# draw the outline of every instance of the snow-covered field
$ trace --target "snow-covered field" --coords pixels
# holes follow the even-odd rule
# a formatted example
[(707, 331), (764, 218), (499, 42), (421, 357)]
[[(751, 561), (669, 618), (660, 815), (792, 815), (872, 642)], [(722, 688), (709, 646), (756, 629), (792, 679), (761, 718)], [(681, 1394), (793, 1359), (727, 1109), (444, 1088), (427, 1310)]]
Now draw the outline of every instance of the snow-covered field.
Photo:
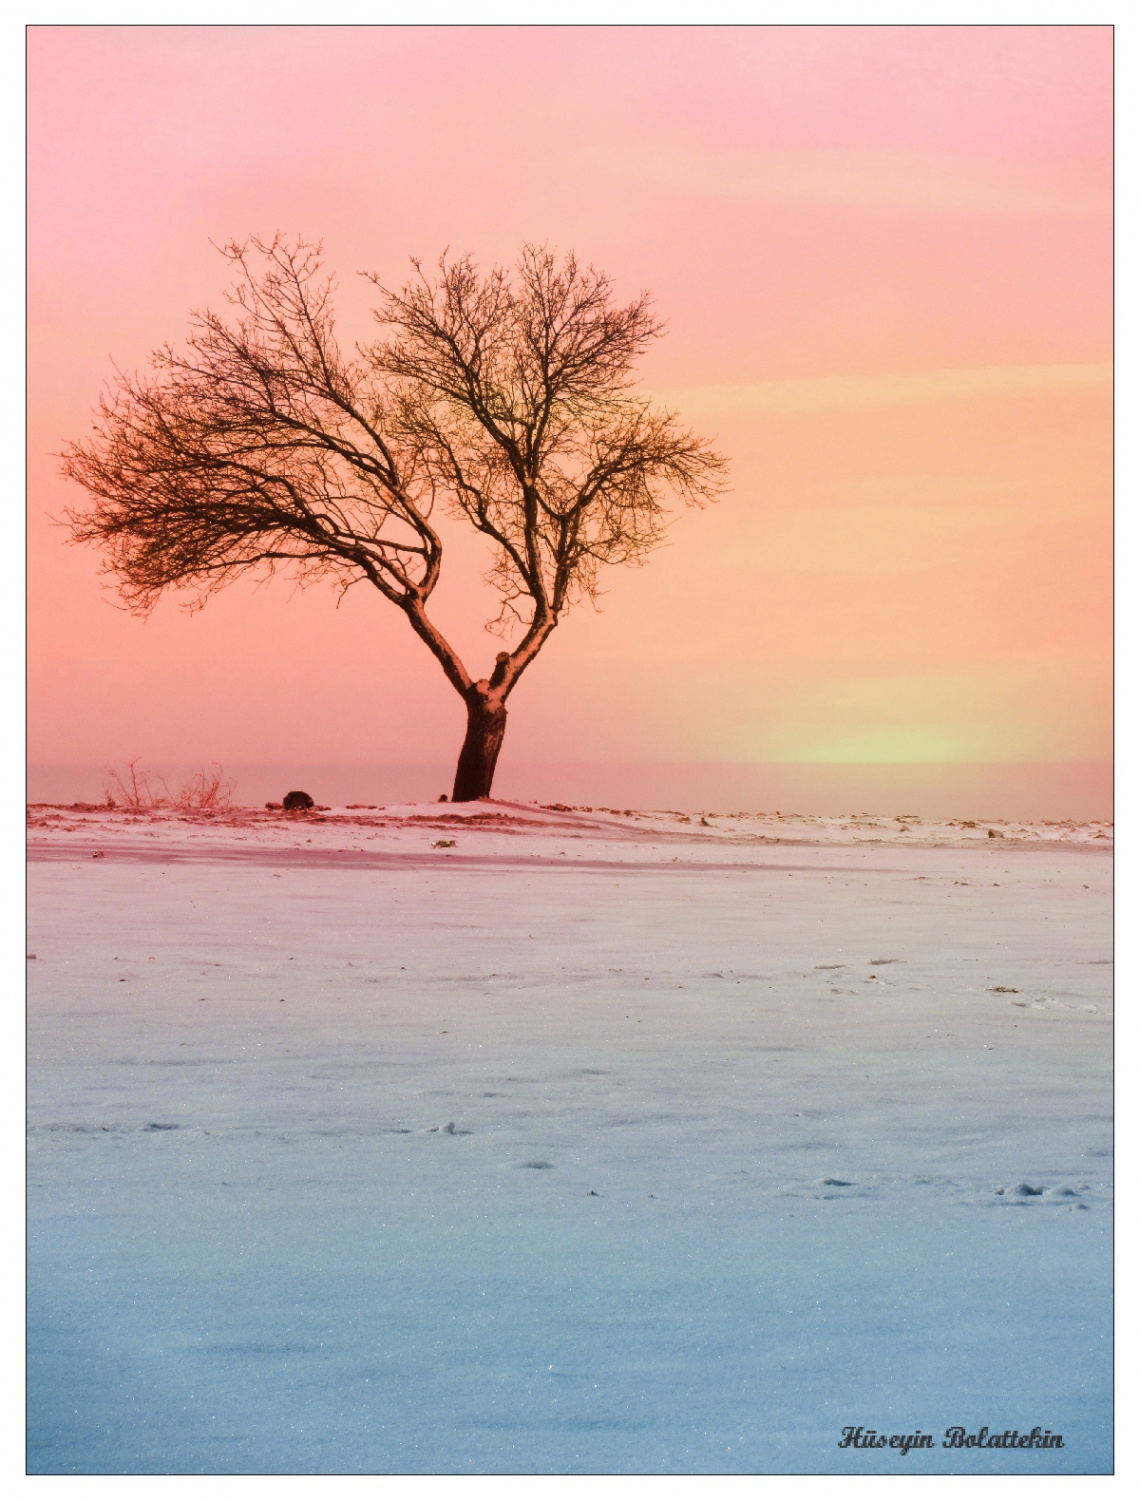
[[(33, 1472), (1084, 1472), (1110, 1469), (1110, 827), (640, 814), (497, 803), (207, 816), (38, 807), (30, 810), (30, 1467)], [(950, 1426), (1061, 1433), (1063, 1449), (941, 1448)], [(934, 1435), (932, 1449), (838, 1448), (845, 1426)]]

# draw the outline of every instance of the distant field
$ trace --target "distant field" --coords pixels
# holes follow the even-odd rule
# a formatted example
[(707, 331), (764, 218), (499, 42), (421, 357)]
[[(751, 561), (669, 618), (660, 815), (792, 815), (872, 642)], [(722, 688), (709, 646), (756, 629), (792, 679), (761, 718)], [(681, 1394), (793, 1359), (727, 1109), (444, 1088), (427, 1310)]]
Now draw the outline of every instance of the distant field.
[[(925, 818), (981, 818), (1111, 820), (1113, 813), (1113, 768), (1107, 763), (902, 764), (896, 765), (685, 763), (514, 763), (508, 753), (500, 763), (495, 794), (508, 799), (721, 812), (791, 812), (822, 815), (862, 813), (884, 816), (915, 814)], [(258, 806), (298, 784), (324, 803), (432, 801), (453, 788), (454, 765), (227, 765), (224, 770), (235, 780), (235, 800)], [(108, 774), (104, 764), (70, 765), (32, 765), (27, 773), (29, 802), (101, 801)], [(154, 767), (176, 787), (202, 768), (200, 762)]]

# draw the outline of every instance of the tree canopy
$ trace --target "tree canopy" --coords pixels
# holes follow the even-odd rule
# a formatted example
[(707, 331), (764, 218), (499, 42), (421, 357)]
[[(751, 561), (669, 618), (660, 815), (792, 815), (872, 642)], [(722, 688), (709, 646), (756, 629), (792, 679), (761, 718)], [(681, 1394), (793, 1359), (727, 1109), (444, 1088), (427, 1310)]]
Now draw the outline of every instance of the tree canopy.
[[(376, 285), (378, 337), (342, 351), (334, 329), (332, 278), (322, 275), (319, 245), (278, 238), (227, 244), (223, 252), (237, 272), (227, 317), (208, 310), (194, 313), (184, 344), (157, 348), (146, 377), (117, 371), (88, 441), (66, 445), (63, 471), (90, 494), (91, 504), (65, 512), (75, 541), (99, 544), (127, 607), (145, 615), (171, 587), (192, 590), (192, 608), (242, 573), (289, 569), (301, 582), (327, 575), (342, 588), (366, 581), (402, 611), (468, 705), (468, 729), (453, 794), (457, 801), (488, 795), (505, 726), (507, 697), (570, 605), (596, 595), (602, 565), (640, 563), (664, 537), (669, 496), (700, 504), (721, 490), (726, 460), (635, 389), (635, 360), (663, 331), (646, 292), (622, 306), (607, 275), (543, 247), (525, 246), (513, 271), (497, 266), (483, 275), (469, 256), (440, 260), (434, 276), (413, 260), (414, 275), (398, 292)], [(500, 609), (492, 628), (521, 635), (486, 678), (475, 678), (429, 618), (427, 605), (440, 576), (443, 546), (434, 520), (441, 514), (462, 519), (489, 540)]]

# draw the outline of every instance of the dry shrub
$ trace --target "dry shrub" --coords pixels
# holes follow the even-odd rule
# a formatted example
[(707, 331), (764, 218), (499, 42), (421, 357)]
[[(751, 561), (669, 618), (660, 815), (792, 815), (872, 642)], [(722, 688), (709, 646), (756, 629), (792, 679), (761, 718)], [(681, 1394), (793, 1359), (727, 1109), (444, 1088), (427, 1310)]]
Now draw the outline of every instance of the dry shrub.
[(184, 811), (213, 812), (227, 810), (231, 805), (235, 782), (224, 778), (223, 768), (217, 763), (211, 763), (212, 771), (199, 770), (182, 787), (174, 800), (175, 806)]
[(166, 805), (169, 799), (155, 792), (151, 785), (151, 772), (137, 770), (140, 756), (129, 761), (125, 774), (108, 767), (104, 790), (108, 805), (125, 807), (137, 811)]
[(235, 782), (224, 777), (223, 768), (217, 763), (211, 763), (212, 771), (199, 770), (176, 792), (172, 793), (163, 778), (147, 770), (138, 770), (139, 756), (128, 762), (125, 774), (108, 767), (104, 791), (109, 806), (121, 806), (134, 811), (170, 808), (186, 812), (214, 812), (226, 810), (231, 806)]

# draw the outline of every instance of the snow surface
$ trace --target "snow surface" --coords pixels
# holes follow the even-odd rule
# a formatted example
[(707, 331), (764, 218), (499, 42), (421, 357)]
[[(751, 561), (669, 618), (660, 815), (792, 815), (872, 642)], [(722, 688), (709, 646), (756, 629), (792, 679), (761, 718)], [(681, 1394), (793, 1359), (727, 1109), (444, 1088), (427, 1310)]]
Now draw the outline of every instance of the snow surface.
[[(905, 819), (684, 816), (490, 803), (284, 814), (236, 810), (219, 816), (44, 806), (30, 809), (30, 1468), (34, 1473), (453, 1472), (1101, 1472), (1110, 1470), (1111, 826), (932, 823)], [(1062, 1450), (942, 1450), (949, 1425), (1062, 1432)], [(934, 1450), (838, 1449), (845, 1425), (936, 1435)]]

